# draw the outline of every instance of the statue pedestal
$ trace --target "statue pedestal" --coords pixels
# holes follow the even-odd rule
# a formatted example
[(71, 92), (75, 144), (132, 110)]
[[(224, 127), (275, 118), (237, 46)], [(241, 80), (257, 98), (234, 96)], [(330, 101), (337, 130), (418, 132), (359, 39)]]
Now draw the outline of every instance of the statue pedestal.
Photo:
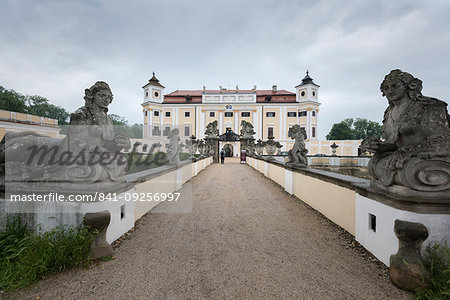
[(97, 236), (91, 245), (91, 249), (89, 254), (89, 258), (94, 260), (99, 259), (106, 256), (110, 256), (114, 254), (113, 247), (107, 242), (106, 233), (111, 220), (111, 216), (109, 211), (105, 210), (106, 211), (102, 211), (94, 213), (86, 213), (84, 220), (84, 225), (87, 226), (91, 230), (97, 230), (98, 232)]
[(402, 289), (410, 291), (414, 291), (418, 287), (422, 285), (428, 278), (429, 274), (425, 267), (420, 254), (421, 243), (428, 237), (428, 230), (423, 224), (399, 220), (395, 220), (394, 231), (399, 241), (399, 246), (398, 253), (390, 257), (390, 278), (393, 284)]

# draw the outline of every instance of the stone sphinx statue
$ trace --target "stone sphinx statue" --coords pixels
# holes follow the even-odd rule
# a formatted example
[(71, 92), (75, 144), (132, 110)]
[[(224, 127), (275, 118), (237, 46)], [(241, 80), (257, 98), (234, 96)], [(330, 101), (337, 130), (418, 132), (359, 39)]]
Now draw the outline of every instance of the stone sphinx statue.
[(372, 183), (373, 188), (407, 197), (441, 198), (448, 199), (450, 192), (450, 138), (449, 117), (446, 103), (438, 99), (422, 96), (422, 81), (408, 73), (400, 70), (392, 70), (384, 79), (380, 88), (383, 95), (387, 97), (389, 105), (384, 114), (383, 125), (383, 140), (368, 138), (363, 141), (361, 147), (362, 151), (368, 151), (374, 154), (369, 163), (369, 171), (375, 179)]
[(253, 136), (256, 132), (252, 129), (254, 129), (253, 125), (251, 123), (244, 120), (242, 120), (241, 123), (241, 128), (242, 126), (241, 133), (241, 138), (244, 139), (253, 139)]
[(300, 125), (293, 125), (292, 130), (293, 134), (291, 138), (295, 140), (294, 145), (292, 149), (288, 151), (289, 162), (286, 163), (286, 165), (294, 167), (306, 167), (308, 163), (307, 158), (307, 154), (308, 150), (306, 148), (304, 141), (306, 138), (306, 132), (304, 128), (300, 127)]
[(71, 115), (68, 133), (64, 139), (57, 139), (39, 135), (32, 132), (25, 132), (6, 135), (3, 141), (6, 175), (10, 181), (85, 182), (91, 182), (113, 180), (125, 174), (129, 164), (120, 152), (124, 148), (131, 146), (128, 137), (114, 134), (111, 118), (107, 115), (108, 107), (113, 98), (110, 88), (105, 82), (99, 81), (85, 91), (85, 105)]

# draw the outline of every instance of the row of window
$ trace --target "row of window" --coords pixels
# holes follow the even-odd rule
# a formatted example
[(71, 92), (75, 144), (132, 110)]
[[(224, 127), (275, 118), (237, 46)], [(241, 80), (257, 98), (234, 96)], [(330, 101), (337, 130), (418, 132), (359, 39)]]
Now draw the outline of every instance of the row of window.
[[(266, 117), (275, 117), (277, 113), (273, 112), (266, 112)], [(297, 116), (297, 112), (288, 112), (287, 115), (287, 117), (295, 117)], [(250, 112), (242, 112), (241, 115), (243, 117), (250, 117)], [(300, 117), (305, 116), (307, 116), (307, 112), (306, 111), (302, 111), (298, 113)], [(233, 112), (225, 112), (225, 117), (233, 117)], [(215, 115), (215, 113), (214, 112), (210, 112), (210, 117), (214, 117)], [(314, 111), (312, 111), (312, 116), (316, 116), (316, 112)]]
[[(165, 116), (168, 117), (172, 116), (171, 115), (171, 113), (172, 112), (169, 111), (165, 112)], [(155, 111), (154, 110), (153, 115), (157, 117), (158, 116), (160, 115), (159, 111)], [(188, 111), (184, 113), (185, 118), (186, 117), (190, 117), (190, 112)], [(145, 116), (149, 115), (148, 114), (147, 110), (145, 113)]]
[[(297, 116), (297, 112), (288, 112), (286, 117), (295, 117)], [(250, 112), (241, 112), (241, 117), (250, 117)], [(275, 112), (267, 112), (266, 115), (268, 117), (275, 117)], [(304, 116), (308, 116), (306, 111), (302, 111), (298, 113), (300, 117)], [(225, 117), (233, 117), (233, 112), (225, 112)], [(185, 117), (190, 117), (190, 113), (191, 112), (187, 111), (183, 113)], [(172, 112), (168, 111), (164, 113), (166, 117), (170, 117)], [(154, 111), (153, 114), (155, 116), (160, 116), (159, 111)], [(209, 115), (211, 117), (215, 117), (215, 112), (210, 112)], [(316, 111), (312, 111), (312, 116), (316, 115)], [(146, 110), (145, 115), (145, 116), (149, 115), (147, 114), (148, 112)]]
[[(297, 117), (297, 112), (288, 112), (287, 115), (287, 117)], [(306, 116), (307, 116), (307, 112), (305, 111), (301, 111), (298, 113), (299, 117)], [(267, 112), (266, 115), (268, 117), (275, 117), (275, 112)], [(316, 114), (316, 112), (314, 111), (312, 111), (312, 116), (315, 116)]]

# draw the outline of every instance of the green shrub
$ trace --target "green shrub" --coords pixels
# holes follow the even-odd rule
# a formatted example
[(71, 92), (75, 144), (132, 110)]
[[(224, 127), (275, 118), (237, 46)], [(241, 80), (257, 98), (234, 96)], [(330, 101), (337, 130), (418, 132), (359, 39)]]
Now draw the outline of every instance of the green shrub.
[(415, 298), (418, 299), (450, 299), (450, 249), (445, 242), (445, 245), (435, 244), (427, 247), (425, 255), (425, 267), (429, 270), (430, 274), (428, 285), (424, 288), (421, 288), (416, 291)]
[(90, 246), (95, 237), (96, 232), (91, 232), (85, 227), (77, 227), (61, 225), (48, 232), (41, 234), (35, 234), (27, 231), (26, 226), (19, 217), (16, 216), (8, 219), (5, 230), (0, 233), (0, 290), (15, 290), (26, 286), (46, 276), (77, 266), (87, 266), (89, 263), (88, 255), (90, 250)]

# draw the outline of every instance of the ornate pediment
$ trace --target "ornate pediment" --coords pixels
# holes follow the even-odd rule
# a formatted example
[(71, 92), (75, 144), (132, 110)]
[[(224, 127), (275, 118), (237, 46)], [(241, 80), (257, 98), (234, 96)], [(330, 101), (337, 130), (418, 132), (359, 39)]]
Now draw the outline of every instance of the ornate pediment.
[(227, 129), (225, 133), (219, 136), (219, 140), (222, 141), (238, 141), (240, 140), (240, 136), (232, 131), (231, 129)]

